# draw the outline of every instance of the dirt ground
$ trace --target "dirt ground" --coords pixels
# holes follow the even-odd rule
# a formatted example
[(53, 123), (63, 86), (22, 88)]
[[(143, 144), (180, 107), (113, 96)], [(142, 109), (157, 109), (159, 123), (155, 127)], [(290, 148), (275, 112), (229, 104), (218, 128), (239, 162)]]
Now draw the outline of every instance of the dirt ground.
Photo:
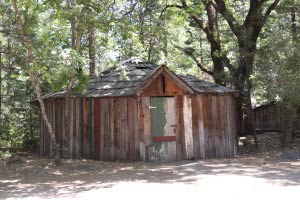
[(251, 138), (242, 138), (239, 155), (235, 158), (229, 159), (215, 159), (196, 161), (185, 161), (170, 163), (148, 163), (138, 162), (134, 163), (94, 161), (88, 160), (63, 160), (63, 164), (58, 167), (53, 166), (52, 160), (39, 158), (35, 156), (27, 156), (23, 162), (8, 164), (1, 160), (0, 167), (0, 199), (101, 199), (105, 198), (114, 199), (140, 199), (169, 198), (180, 199), (185, 198), (198, 199), (202, 198), (211, 199), (262, 199), (282, 199), (286, 198), (299, 199), (300, 195), (300, 161), (285, 161), (280, 158), (279, 145), (272, 140), (277, 136), (275, 132), (259, 135), (261, 147), (260, 152), (254, 152)]

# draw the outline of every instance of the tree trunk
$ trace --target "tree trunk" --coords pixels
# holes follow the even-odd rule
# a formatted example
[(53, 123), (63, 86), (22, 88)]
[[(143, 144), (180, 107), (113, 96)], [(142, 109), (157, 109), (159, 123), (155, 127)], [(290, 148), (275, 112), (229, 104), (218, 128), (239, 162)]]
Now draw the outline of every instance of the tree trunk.
[[(235, 72), (234, 77), (235, 88), (239, 90), (244, 92), (244, 96), (240, 96), (238, 100), (238, 106), (237, 104), (239, 114), (238, 116), (241, 123), (240, 132), (241, 136), (245, 132), (252, 135), (255, 143), (255, 147), (258, 148), (258, 143), (256, 133), (256, 129), (254, 119), (254, 115), (252, 107), (251, 92), (252, 86), (252, 82), (250, 79), (250, 75), (252, 74), (254, 62), (256, 47), (256, 42), (258, 35), (256, 33), (254, 38), (253, 36), (253, 28), (252, 31), (246, 29), (245, 33), (246, 33), (248, 37), (240, 38), (239, 41), (239, 68)], [(243, 118), (243, 112), (246, 115)]]
[[(71, 116), (73, 116), (73, 108), (71, 99), (72, 97), (73, 92), (73, 88), (75, 80), (76, 72), (72, 68), (69, 77), (69, 81), (66, 89), (65, 104), (65, 117), (64, 115), (65, 121), (65, 127), (64, 138), (66, 138), (63, 143), (63, 149), (62, 147), (64, 157), (69, 158), (71, 157), (70, 150), (70, 142), (68, 138), (73, 134), (73, 131), (71, 125)], [(83, 33), (83, 24), (84, 20), (83, 19), (79, 19), (76, 24), (77, 24), (77, 26), (75, 34), (74, 35), (72, 31), (72, 42), (74, 39), (75, 43), (73, 47), (79, 55), (81, 47), (81, 41)], [(85, 17), (88, 2), (85, 1), (81, 11), (84, 15)], [(78, 66), (80, 73), (81, 69), (80, 71), (81, 66)], [(71, 20), (70, 22), (72, 26), (73, 21)], [(81, 20), (83, 21), (78, 21)]]
[(289, 149), (292, 141), (292, 134), (293, 124), (296, 114), (296, 110), (295, 108), (291, 108), (286, 106), (287, 104), (283, 102), (282, 103), (277, 105), (279, 106), (277, 107), (279, 111), (280, 129), (281, 130), (280, 134), (280, 138), (281, 146), (283, 149)]
[(66, 87), (65, 105), (65, 127), (64, 138), (63, 142), (62, 153), (64, 158), (70, 158), (71, 156), (69, 148), (70, 147), (69, 138), (72, 134), (71, 129), (71, 116), (73, 115), (73, 111), (71, 103), (72, 90), (74, 83), (75, 76), (74, 72), (70, 74), (69, 82), (67, 88)]
[(88, 27), (89, 36), (88, 37), (89, 42), (88, 46), (89, 52), (89, 74), (91, 78), (95, 78), (96, 77), (95, 68), (95, 32), (94, 27), (90, 24)]
[(295, 40), (297, 35), (297, 26), (296, 13), (296, 9), (294, 6), (291, 10), (291, 23), (292, 21), (291, 26), (291, 31), (293, 35), (293, 40)]
[(208, 18), (208, 19), (209, 34), (207, 34), (207, 39), (209, 40), (210, 44), (210, 54), (212, 59), (213, 65), (213, 77), (216, 83), (218, 84), (225, 85), (225, 77), (223, 61), (223, 60), (220, 37), (218, 25), (217, 11), (211, 3), (207, 3), (206, 6), (206, 10)]
[[(228, 4), (223, 0), (213, 0), (214, 6), (218, 12), (222, 14), (223, 17), (227, 22), (232, 32), (236, 37), (238, 41), (239, 47), (239, 64), (237, 69), (228, 70), (233, 74), (235, 88), (243, 92), (246, 98), (240, 97), (238, 103), (239, 101), (238, 110), (241, 112), (243, 104), (243, 101), (245, 104), (248, 124), (251, 126), (250, 131), (254, 137), (256, 146), (258, 145), (257, 141), (253, 114), (251, 102), (251, 83), (250, 76), (253, 70), (254, 56), (256, 48), (257, 39), (259, 35), (262, 28), (266, 22), (271, 13), (275, 8), (278, 4), (280, 0), (274, 0), (270, 5), (266, 6), (265, 1), (249, 1), (250, 4), (248, 12), (243, 23), (239, 25), (238, 21), (228, 7)], [(239, 113), (240, 120), (242, 115), (241, 113)], [(247, 84), (247, 88), (243, 87)]]
[(2, 111), (2, 66), (3, 68), (2, 63), (2, 57), (1, 55), (2, 45), (0, 41), (0, 119), (1, 121)]
[(38, 81), (37, 73), (35, 72), (29, 72), (30, 79), (32, 82), (34, 87), (38, 102), (39, 102), (42, 118), (47, 127), (51, 142), (52, 148), (54, 152), (55, 158), (54, 157), (55, 163), (56, 164), (60, 164), (60, 148), (57, 142), (55, 134), (51, 124), (50, 123), (48, 119), (47, 114), (45, 110), (45, 106), (44, 102), (42, 98), (39, 80)]
[[(60, 157), (59, 146), (57, 143), (56, 137), (53, 129), (52, 126), (49, 121), (45, 110), (45, 106), (42, 98), (41, 93), (40, 85), (37, 73), (36, 71), (33, 71), (27, 67), (25, 67), (25, 71), (29, 74), (30, 79), (33, 84), (38, 101), (40, 106), (42, 118), (44, 122), (46, 125), (48, 132), (50, 136), (51, 144), (55, 154), (55, 164), (59, 164), (60, 162)], [(31, 43), (30, 39), (26, 37), (22, 23), (21, 17), (17, 6), (16, 0), (12, 0), (12, 5), (15, 12), (17, 27), (23, 41), (24, 45), (27, 50), (27, 55), (28, 59), (31, 63), (35, 64), (35, 61), (32, 50)]]

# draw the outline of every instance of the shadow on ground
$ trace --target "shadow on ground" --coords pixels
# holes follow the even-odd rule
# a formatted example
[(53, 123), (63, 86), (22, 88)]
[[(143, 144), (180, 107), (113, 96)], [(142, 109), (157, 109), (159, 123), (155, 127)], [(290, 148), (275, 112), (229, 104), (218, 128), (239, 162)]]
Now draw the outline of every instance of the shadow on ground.
[(62, 165), (58, 167), (54, 167), (51, 160), (34, 158), (30, 159), (25, 163), (2, 166), (0, 177), (0, 198), (24, 198), (32, 196), (38, 196), (44, 198), (59, 196), (62, 199), (64, 195), (71, 196), (75, 196), (81, 192), (96, 189), (107, 188), (111, 188), (121, 182), (153, 183), (166, 184), (180, 183), (189, 185), (192, 185), (209, 177), (249, 177), (262, 180), (273, 185), (286, 186), (296, 186), (300, 185), (300, 162), (283, 162), (279, 160), (273, 161), (268, 161), (253, 157), (245, 157), (241, 156), (234, 159), (196, 161), (184, 161), (173, 163), (145, 163), (141, 162), (133, 163), (106, 162), (96, 161), (64, 160)]

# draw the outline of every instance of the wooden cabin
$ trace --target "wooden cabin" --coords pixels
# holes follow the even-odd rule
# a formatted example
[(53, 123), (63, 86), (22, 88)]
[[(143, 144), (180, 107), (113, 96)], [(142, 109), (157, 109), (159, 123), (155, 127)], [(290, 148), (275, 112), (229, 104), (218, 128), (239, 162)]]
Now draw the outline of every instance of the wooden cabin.
[[(255, 123), (257, 131), (263, 132), (272, 131), (276, 132), (280, 131), (280, 113), (277, 107), (276, 101), (272, 101), (272, 102), (258, 106), (254, 108), (253, 109)], [(293, 127), (293, 131), (300, 131), (300, 115), (297, 111), (297, 115), (294, 120)]]
[[(49, 94), (44, 96), (46, 111), (57, 136), (59, 145), (67, 144), (64, 148), (72, 158), (81, 158), (110, 161), (177, 161), (185, 159), (198, 159), (232, 157), (237, 153), (237, 132), (236, 101), (237, 91), (212, 83), (200, 80), (194, 76), (176, 74), (165, 67), (146, 62), (134, 60), (129, 60), (103, 72), (99, 78), (92, 80), (88, 88), (80, 95), (73, 95), (72, 99), (71, 134), (65, 134), (64, 109), (65, 105), (64, 92)], [(41, 121), (40, 148), (41, 155), (51, 155), (50, 139), (44, 123)]]
[(270, 103), (258, 106), (253, 109), (254, 117), (256, 128), (257, 130), (268, 131), (278, 131), (280, 127), (279, 126), (278, 112), (277, 109), (276, 104), (273, 102)]

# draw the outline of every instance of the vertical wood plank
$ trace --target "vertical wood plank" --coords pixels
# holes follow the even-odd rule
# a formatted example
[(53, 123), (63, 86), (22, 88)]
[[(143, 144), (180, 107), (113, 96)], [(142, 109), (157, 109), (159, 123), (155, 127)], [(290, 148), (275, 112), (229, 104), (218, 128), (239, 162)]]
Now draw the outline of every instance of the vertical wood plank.
[(74, 113), (74, 109), (73, 104), (74, 98), (71, 98), (70, 101), (70, 111), (72, 114), (70, 116), (70, 125), (69, 136), (68, 134), (69, 138), (68, 137), (69, 141), (68, 143), (69, 145), (69, 152), (70, 154), (68, 155), (72, 156), (73, 154), (73, 150), (72, 152), (73, 148), (73, 123)]
[(109, 104), (109, 100), (107, 99), (102, 99), (101, 104), (101, 106), (103, 114), (103, 118), (101, 118), (101, 122), (103, 127), (104, 134), (103, 132), (103, 146), (104, 144), (103, 160), (109, 160), (110, 154), (110, 145), (111, 147), (110, 140), (110, 121)]
[(89, 127), (88, 126), (89, 136), (89, 156), (90, 154), (89, 158), (93, 158), (94, 152), (94, 109), (93, 100), (94, 99), (90, 98), (88, 100), (89, 113), (88, 117), (88, 121)]
[(87, 98), (84, 98), (83, 101), (83, 133), (83, 152), (84, 158), (90, 158), (89, 152), (90, 154), (89, 147), (89, 119), (88, 121), (89, 115), (89, 102)]
[[(233, 120), (232, 125), (233, 129), (234, 145), (234, 156), (237, 155), (238, 139), (237, 130), (238, 132), (237, 121), (238, 121), (237, 118), (237, 111), (236, 107), (237, 103), (236, 102), (236, 98), (232, 96), (230, 96), (232, 100)], [(275, 108), (276, 110), (276, 107)]]
[(134, 161), (135, 159), (135, 133), (134, 122), (136, 110), (134, 110), (134, 103), (135, 103), (133, 98), (128, 98), (128, 104), (127, 110), (128, 120), (128, 124), (129, 142), (129, 159), (130, 161)]
[(113, 141), (114, 147), (114, 155), (113, 159), (116, 160), (120, 159), (119, 158), (119, 155), (120, 149), (118, 138), (118, 128), (119, 130), (118, 121), (119, 116), (118, 111), (119, 107), (119, 103), (117, 99), (114, 99), (113, 102), (114, 106), (113, 104), (113, 120), (114, 128), (113, 126), (114, 132), (114, 143)]
[(192, 125), (193, 143), (193, 149), (194, 157), (195, 159), (199, 159), (201, 158), (200, 149), (199, 126), (199, 115), (198, 117), (199, 111), (199, 105), (197, 100), (197, 96), (193, 96), (191, 100), (192, 112)]
[(217, 96), (215, 95), (211, 95), (211, 103), (212, 121), (212, 125), (211, 142), (211, 150), (212, 152), (211, 157), (214, 158), (218, 157), (219, 151), (218, 141), (217, 132), (217, 125), (218, 121), (217, 120), (217, 113), (216, 106)]
[[(173, 97), (166, 97), (165, 100), (164, 111), (165, 109), (165, 119), (166, 121), (164, 129), (164, 136), (175, 136), (176, 139), (176, 123), (175, 104), (175, 98)], [(166, 161), (176, 161), (177, 157), (176, 152), (176, 140), (174, 141), (163, 142), (162, 145), (164, 145), (166, 150), (165, 149), (166, 152), (164, 158), (162, 157)]]
[(124, 161), (128, 160), (128, 153), (129, 153), (128, 148), (129, 144), (128, 146), (129, 139), (128, 135), (127, 122), (128, 117), (127, 114), (127, 99), (125, 98), (124, 97), (121, 101), (121, 149), (121, 159)]
[(113, 99), (110, 99), (109, 102), (109, 108), (110, 118), (109, 122), (110, 130), (110, 155), (109, 157), (110, 161), (114, 161), (114, 103)]
[(94, 98), (94, 158), (95, 160), (99, 160), (100, 158), (100, 100), (98, 98)]
[(203, 116), (204, 118), (203, 105), (203, 97), (204, 96), (200, 95), (197, 97), (198, 105), (198, 115), (199, 131), (199, 137), (200, 153), (200, 158), (204, 159), (206, 158), (205, 155), (206, 155), (205, 150), (206, 143), (205, 138), (204, 127)]
[(128, 98), (124, 98), (124, 109), (125, 119), (124, 124), (125, 140), (125, 160), (128, 161), (129, 159), (129, 138), (128, 123)]
[(223, 105), (224, 111), (223, 117), (224, 119), (224, 123), (223, 121), (225, 129), (224, 130), (224, 135), (223, 139), (224, 141), (223, 143), (224, 147), (223, 149), (224, 153), (224, 157), (228, 157), (230, 155), (229, 148), (228, 137), (230, 130), (230, 128), (228, 122), (228, 114), (229, 110), (227, 106), (227, 99), (225, 95), (223, 98), (222, 104), (220, 105)]
[(77, 98), (73, 98), (73, 131), (71, 132), (73, 132), (72, 136), (73, 134), (72, 138), (73, 136), (72, 147), (72, 158), (76, 158), (77, 157), (76, 148), (76, 132), (77, 134), (76, 127), (76, 119), (78, 114), (77, 111), (77, 103), (76, 105)]
[(106, 103), (104, 99), (100, 99), (100, 123), (99, 121), (100, 125), (100, 160), (104, 160), (105, 150), (104, 143), (105, 145), (104, 141), (105, 139), (104, 135), (105, 137), (105, 120), (107, 116), (105, 114), (105, 103)]
[(142, 103), (143, 98), (142, 97), (138, 97), (138, 128), (139, 140), (140, 158), (142, 161), (146, 161), (146, 151), (145, 147), (144, 130), (144, 122), (143, 105), (143, 101)]
[(55, 128), (56, 133), (57, 145), (58, 143), (61, 147), (60, 139), (61, 125), (61, 109), (62, 109), (60, 104), (60, 100), (58, 99), (56, 99), (56, 108), (57, 106), (56, 115), (56, 130)]
[(44, 156), (43, 151), (44, 147), (43, 149), (44, 144), (43, 140), (45, 132), (44, 134), (44, 124), (41, 113), (41, 110), (39, 110), (40, 116), (39, 114), (40, 118), (40, 155), (43, 156)]
[(135, 161), (139, 161), (140, 159), (140, 151), (139, 134), (139, 130), (138, 115), (139, 115), (138, 108), (138, 103), (136, 98), (134, 98), (133, 105), (133, 110), (135, 111), (134, 113), (134, 117), (133, 122), (134, 120), (134, 134), (135, 148), (134, 146), (135, 152)]
[(121, 120), (122, 114), (122, 103), (123, 103), (121, 98), (119, 99), (118, 100), (118, 131), (117, 135), (118, 139), (118, 145), (119, 151), (118, 156), (118, 160), (122, 160), (122, 125), (121, 127), (122, 123), (122, 118)]
[(146, 161), (148, 161), (149, 160), (150, 150), (152, 144), (151, 131), (151, 121), (150, 104), (150, 97), (142, 97), (143, 122), (144, 126), (143, 128), (144, 134), (143, 132), (144, 138), (145, 151)]
[(185, 159), (192, 159), (194, 158), (193, 149), (193, 144), (192, 125), (192, 115), (191, 100), (190, 96), (183, 96), (183, 105), (184, 131), (184, 135)]
[(202, 106), (203, 110), (203, 126), (205, 142), (205, 158), (211, 158), (212, 151), (211, 150), (211, 144), (212, 126), (212, 120), (211, 103), (211, 96), (209, 95), (203, 95), (203, 102)]
[(126, 159), (126, 143), (125, 126), (125, 108), (126, 104), (125, 106), (125, 101), (124, 99), (120, 99), (120, 148), (121, 156), (121, 160), (125, 161)]
[(75, 123), (76, 127), (76, 137), (75, 141), (76, 149), (76, 158), (81, 157), (80, 138), (80, 133), (81, 135), (80, 128), (81, 130), (80, 123), (80, 115), (81, 117), (80, 109), (81, 105), (80, 102), (80, 98), (76, 98), (76, 125)]
[[(47, 147), (47, 142), (46, 144), (48, 132), (47, 131), (46, 123), (44, 123), (44, 128), (43, 126), (44, 131), (43, 144), (44, 144), (43, 153), (45, 156), (49, 156), (47, 154), (47, 149), (46, 151)], [(45, 110), (47, 116), (47, 111), (48, 103), (47, 100), (45, 104)]]
[(177, 161), (179, 161), (183, 159), (183, 154), (184, 148), (183, 143), (184, 145), (184, 140), (182, 134), (183, 136), (182, 132), (184, 131), (183, 126), (183, 105), (183, 100), (182, 96), (175, 96), (176, 117), (176, 148), (177, 152), (176, 153), (177, 157)]
[(227, 124), (229, 129), (228, 136), (228, 144), (229, 156), (232, 156), (233, 155), (233, 151), (232, 146), (233, 146), (232, 141), (232, 128), (231, 113), (232, 115), (231, 108), (231, 104), (230, 97), (229, 99), (227, 95), (226, 98), (226, 106), (228, 110), (227, 113)]
[[(46, 130), (45, 144), (45, 154), (48, 156), (50, 156), (49, 145), (49, 136), (48, 132)], [(52, 124), (52, 120), (50, 116), (52, 115), (50, 114), (51, 108), (51, 104), (49, 100), (48, 100), (46, 105), (46, 109), (47, 117), (49, 121), (50, 124)], [(45, 127), (45, 131), (46, 129), (47, 130), (47, 127)]]
[(82, 159), (84, 156), (84, 140), (83, 142), (84, 138), (84, 98), (80, 98), (80, 120), (79, 118), (80, 126), (80, 132), (79, 137), (80, 135), (79, 139), (80, 145), (80, 152)]
[[(51, 121), (51, 125), (54, 132), (55, 130), (55, 101), (53, 98), (51, 101), (51, 112), (50, 110), (51, 114), (51, 119), (52, 117)], [(54, 151), (52, 145), (51, 137), (49, 134), (49, 144), (50, 154), (53, 155), (54, 155)]]
[(59, 108), (57, 103), (57, 99), (54, 99), (54, 108), (55, 106), (54, 115), (54, 124), (55, 124), (53, 128), (54, 131), (57, 144), (58, 144), (58, 126), (57, 128), (58, 124), (58, 110), (61, 108)]
[(229, 144), (230, 156), (234, 156), (236, 154), (237, 148), (236, 128), (236, 124), (235, 111), (234, 100), (232, 96), (228, 95), (226, 97), (229, 111), (228, 114), (228, 123), (230, 128), (229, 137)]
[(222, 96), (218, 96), (217, 99), (216, 103), (217, 121), (217, 128), (218, 146), (215, 148), (218, 148), (218, 152), (217, 156), (220, 158), (223, 158), (224, 156), (224, 139), (223, 141), (224, 130), (225, 126), (224, 128), (223, 123), (224, 125), (223, 120), (224, 120), (223, 113), (222, 101), (224, 97)]
[(65, 140), (67, 140), (67, 138), (65, 136), (65, 122), (66, 124), (65, 117), (65, 111), (66, 113), (65, 108), (65, 101), (66, 100), (62, 99), (62, 125), (61, 140), (62, 141), (61, 148), (61, 153), (65, 152), (62, 150), (68, 147), (65, 146)]

